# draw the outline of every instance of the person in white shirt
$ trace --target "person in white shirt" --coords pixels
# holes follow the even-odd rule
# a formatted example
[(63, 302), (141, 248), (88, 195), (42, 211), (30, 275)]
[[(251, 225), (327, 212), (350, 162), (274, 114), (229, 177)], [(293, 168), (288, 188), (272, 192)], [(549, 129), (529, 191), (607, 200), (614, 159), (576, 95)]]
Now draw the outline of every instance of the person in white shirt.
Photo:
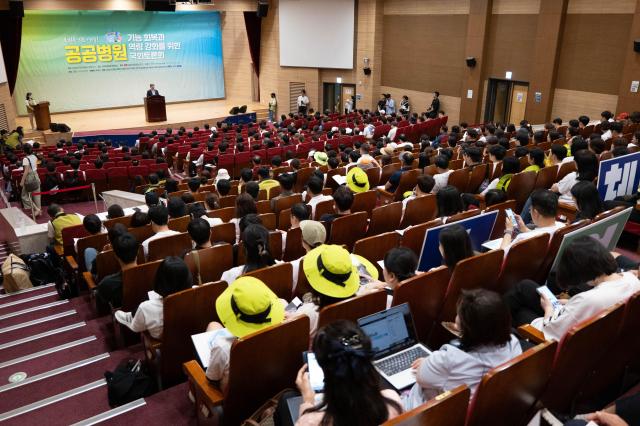
[(269, 100), (268, 109), (268, 118), (269, 122), (273, 122), (275, 118), (276, 116), (277, 118), (277, 101), (276, 94), (271, 92), (271, 96)]
[(126, 312), (119, 310), (115, 312), (115, 317), (118, 322), (126, 326), (134, 332), (142, 332), (148, 330), (150, 334), (153, 338), (161, 340), (163, 331), (163, 299), (168, 296), (191, 287), (193, 283), (191, 272), (183, 260), (178, 257), (170, 256), (165, 258), (159, 266), (154, 279), (154, 290), (148, 293), (149, 300), (142, 302), (138, 307), (134, 315), (130, 312)]
[(412, 194), (404, 199), (402, 202), (403, 204), (403, 216), (406, 209), (407, 204), (411, 201), (417, 198), (425, 196), (430, 195), (435, 184), (435, 181), (433, 177), (429, 175), (420, 175), (417, 180), (417, 184), (414, 189)]
[(372, 123), (368, 123), (365, 127), (363, 131), (363, 135), (365, 138), (366, 139), (372, 139), (374, 135), (375, 131), (375, 127)]
[(535, 229), (529, 229), (525, 224), (521, 217), (516, 215), (516, 219), (518, 223), (517, 227), (519, 232), (517, 236), (513, 237), (515, 227), (508, 216), (505, 220), (505, 233), (500, 246), (505, 252), (505, 256), (512, 245), (518, 242), (546, 233), (552, 235), (558, 229), (564, 226), (564, 224), (555, 220), (557, 212), (558, 202), (558, 196), (551, 191), (543, 189), (538, 189), (533, 192), (531, 196), (531, 216)]
[(398, 127), (397, 129), (397, 124), (394, 120), (391, 125), (391, 129), (389, 131), (387, 135), (387, 137), (389, 140), (389, 142), (393, 142), (395, 139), (397, 133)]
[(167, 224), (169, 218), (168, 209), (162, 203), (149, 208), (148, 213), (149, 217), (151, 220), (151, 225), (154, 235), (153, 235), (142, 242), (145, 258), (147, 258), (148, 254), (149, 243), (154, 240), (180, 233), (169, 229)]
[(407, 116), (409, 115), (410, 111), (410, 104), (408, 96), (404, 95), (402, 98), (399, 110), (402, 115)]
[(307, 205), (311, 207), (311, 218), (315, 217), (315, 212), (317, 204), (321, 202), (329, 200), (333, 200), (333, 197), (329, 195), (322, 195), (323, 184), (322, 179), (316, 176), (312, 176), (309, 180), (307, 184), (307, 191), (311, 198), (307, 201)]
[(307, 114), (307, 111), (309, 103), (309, 99), (307, 95), (305, 90), (303, 89), (297, 99), (298, 113), (305, 115)]
[(221, 323), (211, 322), (207, 328), (207, 332), (213, 332), (210, 341), (211, 348), (209, 361), (206, 371), (207, 378), (217, 383), (220, 390), (224, 392), (228, 382), (231, 346), (235, 340), (269, 327), (282, 323), (284, 319), (284, 306), (275, 294), (259, 279), (252, 277), (241, 277), (233, 282), (215, 301), (215, 308)]
[(610, 129), (610, 122), (608, 121), (603, 121), (601, 124), (601, 131), (603, 132), (601, 136), (600, 136), (602, 140), (606, 142), (607, 140), (611, 139), (612, 135), (612, 133)]
[(388, 92), (385, 96), (386, 99), (385, 104), (385, 113), (388, 115), (392, 114), (396, 112), (395, 101)]
[(499, 294), (485, 289), (476, 289), (461, 292), (458, 302), (454, 327), (460, 335), (460, 346), (446, 344), (426, 357), (417, 359), (412, 366), (416, 375), (416, 382), (408, 393), (402, 397), (405, 410), (413, 409), (443, 392), (449, 391), (461, 385), (467, 385), (473, 394), (487, 371), (514, 358), (522, 353), (521, 345), (516, 337), (511, 334), (511, 320), (508, 307)]
[(224, 272), (221, 277), (221, 280), (230, 283), (234, 282), (240, 276), (248, 272), (274, 265), (276, 263), (273, 258), (270, 252), (269, 237), (269, 232), (264, 226), (256, 224), (251, 224), (241, 233), (245, 258), (245, 263), (241, 265), (232, 268)]
[(431, 192), (435, 194), (441, 189), (448, 185), (448, 181), (449, 175), (454, 171), (449, 169), (449, 157), (443, 154), (441, 154), (436, 156), (434, 160), (434, 164), (436, 167), (436, 174), (433, 176), (434, 180), (434, 186)]
[(26, 109), (28, 114), (31, 127), (31, 130), (35, 130), (36, 127), (34, 123), (34, 108), (37, 104), (37, 103), (33, 97), (31, 92), (27, 92), (25, 102)]
[[(560, 341), (568, 330), (574, 325), (586, 320), (618, 303), (624, 302), (632, 295), (640, 291), (640, 282), (636, 274), (629, 272), (618, 273), (618, 265), (611, 253), (596, 240), (587, 235), (576, 239), (565, 249), (559, 260), (556, 276), (556, 281), (561, 290), (573, 296), (568, 299), (560, 299), (562, 307), (554, 307), (547, 297), (537, 294), (538, 283), (530, 280), (525, 280), (517, 284), (505, 295), (505, 299), (511, 310), (515, 326), (528, 323), (543, 332), (545, 339)], [(585, 286), (590, 289), (585, 291)]]
[[(33, 209), (35, 216), (39, 216), (41, 213), (41, 195), (30, 195), (30, 192), (39, 192), (41, 183), (37, 171), (37, 158), (33, 153), (32, 146), (28, 144), (23, 144), (23, 151), (25, 155), (22, 160), (23, 173), (21, 177), (20, 187), (22, 188), (21, 196), (21, 200), (24, 208), (29, 210)], [(33, 180), (37, 183), (37, 187), (31, 188), (26, 188), (25, 186), (26, 178), (32, 170), (35, 179)]]
[(571, 189), (577, 182), (582, 180), (591, 181), (597, 176), (598, 170), (598, 161), (595, 154), (585, 149), (575, 154), (574, 158), (576, 163), (577, 171), (569, 173), (559, 181), (551, 186), (551, 191), (558, 193), (560, 196), (560, 201), (570, 205), (576, 205), (571, 194)]

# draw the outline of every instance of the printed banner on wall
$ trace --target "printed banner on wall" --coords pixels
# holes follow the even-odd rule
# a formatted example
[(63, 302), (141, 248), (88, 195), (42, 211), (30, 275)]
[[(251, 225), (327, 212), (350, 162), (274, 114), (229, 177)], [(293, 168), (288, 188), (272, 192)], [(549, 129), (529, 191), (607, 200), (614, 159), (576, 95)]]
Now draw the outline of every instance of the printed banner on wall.
[(640, 172), (637, 171), (640, 164), (640, 152), (638, 152), (600, 162), (597, 187), (601, 198), (606, 201), (611, 200), (619, 196), (630, 195), (636, 192), (640, 184)]
[[(18, 100), (24, 99), (27, 92), (31, 92), (37, 101), (48, 100), (53, 112), (71, 111), (137, 105), (141, 105), (151, 82), (167, 102), (221, 98), (225, 97), (220, 17), (218, 12), (185, 11), (175, 12), (90, 11), (25, 11), (19, 70), (15, 93)], [(17, 101), (19, 114), (26, 114), (25, 102)]]

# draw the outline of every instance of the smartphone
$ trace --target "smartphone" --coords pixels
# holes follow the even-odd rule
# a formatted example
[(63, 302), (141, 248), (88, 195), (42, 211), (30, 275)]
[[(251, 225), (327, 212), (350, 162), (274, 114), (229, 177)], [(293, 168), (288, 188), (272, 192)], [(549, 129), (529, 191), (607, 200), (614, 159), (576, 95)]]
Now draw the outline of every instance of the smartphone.
[(513, 211), (509, 208), (505, 209), (505, 211), (507, 216), (511, 222), (514, 228), (518, 229), (518, 223), (515, 215)]
[(537, 288), (537, 292), (541, 295), (542, 295), (546, 298), (551, 302), (554, 309), (554, 310), (558, 310), (562, 308), (563, 305), (562, 305), (554, 294), (549, 290), (547, 286), (542, 286)]
[(309, 351), (303, 353), (303, 357), (304, 361), (308, 366), (309, 379), (312, 389), (316, 392), (322, 392), (324, 388), (324, 373), (317, 361), (314, 353)]

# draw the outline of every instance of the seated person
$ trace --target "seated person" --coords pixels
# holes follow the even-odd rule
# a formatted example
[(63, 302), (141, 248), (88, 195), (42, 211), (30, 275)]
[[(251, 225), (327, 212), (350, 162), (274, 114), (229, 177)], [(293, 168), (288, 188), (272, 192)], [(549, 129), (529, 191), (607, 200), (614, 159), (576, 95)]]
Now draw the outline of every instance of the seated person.
[(218, 195), (214, 193), (208, 193), (205, 197), (205, 205), (208, 211), (212, 211), (220, 208), (219, 199)]
[(543, 233), (547, 233), (551, 235), (558, 229), (564, 226), (564, 224), (556, 221), (557, 210), (558, 206), (558, 196), (551, 191), (543, 189), (538, 189), (533, 191), (531, 198), (531, 216), (535, 229), (529, 229), (520, 216), (516, 215), (518, 225), (517, 229), (518, 233), (514, 236), (514, 225), (508, 217), (505, 220), (505, 232), (500, 247), (505, 250), (505, 256), (509, 249), (513, 244), (523, 240), (537, 236)]
[(137, 209), (131, 217), (130, 226), (131, 228), (135, 228), (145, 226), (151, 223), (151, 220), (148, 214)]
[(390, 176), (388, 181), (385, 185), (384, 189), (387, 191), (392, 193), (395, 192), (400, 182), (401, 177), (403, 173), (412, 169), (412, 165), (414, 160), (413, 155), (409, 152), (405, 152), (400, 154), (400, 158), (402, 162), (402, 166), (400, 170), (396, 171)]
[(47, 234), (50, 242), (55, 246), (63, 247), (62, 230), (65, 228), (82, 224), (82, 219), (76, 214), (67, 214), (60, 205), (53, 203), (48, 206), (47, 212), (51, 219), (47, 224)]
[(456, 187), (448, 185), (436, 193), (437, 213), (437, 217), (441, 219), (445, 224), (449, 217), (462, 212), (463, 210), (463, 205), (460, 193)]
[(571, 193), (576, 205), (577, 209), (575, 221), (586, 219), (592, 220), (600, 213), (604, 211), (604, 205), (596, 186), (592, 182), (586, 181), (578, 181), (571, 189)]
[[(334, 192), (333, 197), (335, 204), (335, 213), (331, 214), (324, 214), (319, 220), (323, 222), (327, 222), (330, 224), (337, 218), (351, 214), (351, 207), (353, 203), (354, 196), (351, 190), (346, 186), (339, 186)], [(329, 233), (330, 231), (330, 225), (329, 227)]]
[(307, 183), (307, 193), (310, 197), (309, 201), (307, 201), (307, 205), (311, 207), (311, 217), (315, 217), (315, 209), (318, 203), (329, 200), (334, 199), (329, 195), (323, 195), (322, 191), (323, 187), (323, 180), (316, 176), (312, 176)]
[(113, 274), (105, 276), (96, 286), (96, 297), (99, 307), (101, 305), (105, 307), (118, 307), (122, 305), (122, 271), (137, 266), (137, 256), (139, 244), (133, 235), (126, 232), (117, 236), (111, 243), (116, 258), (120, 266), (120, 270)]
[(179, 197), (170, 197), (167, 203), (167, 208), (168, 214), (170, 219), (179, 218), (185, 216), (188, 214), (186, 203)]
[(431, 192), (436, 193), (441, 189), (448, 185), (448, 179), (449, 175), (454, 171), (449, 168), (449, 158), (445, 155), (441, 154), (436, 156), (434, 160), (434, 164), (436, 167), (436, 174), (433, 176), (434, 180), (434, 186)]
[(518, 159), (514, 157), (505, 157), (502, 163), (501, 177), (493, 179), (485, 189), (480, 193), (484, 195), (490, 190), (494, 189), (498, 189), (506, 192), (508, 188), (512, 178), (514, 174), (518, 173), (520, 168), (520, 164)]
[(124, 209), (118, 204), (111, 204), (107, 210), (107, 219), (114, 219), (118, 217), (123, 217), (124, 215)]
[(198, 250), (211, 247), (211, 228), (209, 224), (205, 219), (201, 218), (193, 218), (188, 225), (187, 230), (193, 242), (193, 249)]
[(241, 233), (245, 258), (245, 264), (234, 267), (224, 272), (221, 277), (221, 280), (230, 283), (234, 282), (238, 277), (248, 272), (274, 265), (276, 263), (273, 258), (270, 252), (270, 245), (269, 232), (264, 226), (251, 224)]
[(193, 203), (195, 202), (195, 198), (192, 192), (184, 192), (180, 197), (180, 198), (185, 204), (188, 208), (188, 205)]
[(209, 226), (211, 227), (225, 223), (219, 218), (209, 218), (205, 209), (201, 203), (194, 203), (189, 206), (188, 211), (192, 219), (201, 218), (208, 222)]
[(413, 365), (417, 381), (410, 390), (409, 394), (403, 397), (404, 409), (409, 410), (415, 408), (443, 392), (451, 390), (463, 384), (470, 388), (473, 395), (483, 376), (487, 371), (516, 357), (522, 353), (521, 345), (516, 337), (511, 334), (511, 318), (508, 307), (497, 293), (483, 289), (475, 289), (462, 292), (458, 300), (455, 324), (460, 334), (460, 346), (446, 344), (426, 357), (417, 359)]
[[(357, 294), (360, 295), (385, 288), (393, 290), (402, 282), (416, 275), (416, 271), (418, 264), (418, 260), (413, 250), (405, 247), (398, 247), (390, 250), (384, 255), (384, 265), (383, 272), (384, 282), (372, 280), (367, 284), (360, 287)], [(393, 296), (388, 293), (387, 300), (387, 309), (391, 306)]]
[(152, 191), (153, 192), (147, 192), (145, 195), (145, 204), (149, 207), (157, 205), (160, 203), (160, 198), (157, 193)]
[(323, 244), (305, 254), (303, 265), (303, 271), (312, 289), (311, 293), (303, 295), (303, 303), (295, 312), (287, 315), (306, 314), (310, 319), (310, 335), (314, 334), (317, 328), (320, 309), (332, 304), (355, 296), (360, 286), (358, 268), (353, 263), (350, 253), (339, 245), (327, 245)]
[(154, 235), (153, 235), (142, 242), (145, 258), (148, 256), (149, 243), (154, 240), (180, 233), (169, 229), (167, 225), (169, 217), (167, 207), (161, 204), (160, 205), (154, 206), (149, 209), (148, 214), (151, 220), (151, 225)]
[(570, 172), (559, 181), (553, 184), (551, 188), (553, 192), (559, 193), (561, 202), (571, 205), (576, 205), (571, 194), (571, 188), (579, 181), (593, 181), (598, 173), (598, 161), (596, 155), (586, 149), (576, 152), (574, 157), (577, 169), (578, 171)]
[[(303, 398), (299, 408), (300, 416), (296, 424), (303, 425), (323, 425), (327, 424), (352, 425), (380, 425), (402, 413), (401, 400), (393, 389), (382, 389), (378, 375), (372, 363), (373, 354), (371, 340), (355, 323), (344, 320), (340, 320), (325, 326), (319, 330), (313, 341), (312, 349), (323, 372), (325, 390), (322, 399), (318, 401), (310, 383), (306, 363), (300, 370), (295, 382)], [(348, 404), (344, 402), (345, 397), (349, 399)]]
[[(321, 222), (310, 220), (301, 220), (298, 225), (301, 229), (301, 234), (302, 246), (306, 253), (318, 247), (326, 242), (326, 229)], [(299, 265), (304, 256), (290, 262), (292, 266), (292, 275), (293, 291), (296, 287), (299, 273)], [(300, 205), (305, 206), (301, 204), (297, 204), (293, 207)]]
[(161, 340), (163, 331), (163, 299), (168, 296), (191, 287), (193, 283), (191, 273), (189, 269), (183, 260), (174, 256), (167, 256), (159, 266), (154, 279), (154, 290), (149, 293), (149, 300), (142, 302), (133, 316), (131, 312), (124, 312), (120, 310), (115, 312), (115, 319), (120, 323), (126, 326), (134, 332), (139, 332), (148, 331), (153, 338)]
[(188, 183), (188, 186), (189, 190), (192, 194), (196, 194), (197, 193), (199, 189), (201, 184), (200, 179), (193, 177), (195, 178), (190, 179)]
[[(91, 214), (83, 217), (83, 225), (85, 229), (86, 229), (90, 236), (99, 234), (103, 232), (103, 228), (102, 223), (99, 217), (95, 214)], [(92, 247), (87, 247), (85, 250), (83, 255), (84, 257), (85, 266), (88, 271), (93, 270), (92, 265), (98, 253), (96, 249)], [(77, 238), (74, 244), (77, 253)]]
[(253, 199), (257, 202), (258, 200), (260, 188), (258, 183), (254, 181), (249, 181), (245, 186), (245, 192), (253, 197)]
[[(241, 277), (231, 283), (215, 302), (216, 312), (222, 324), (213, 321), (207, 326), (207, 331), (217, 331), (210, 339), (211, 350), (209, 364), (206, 370), (206, 377), (219, 384), (219, 388), (224, 392), (227, 386), (228, 381), (231, 346), (235, 340), (256, 332), (268, 327), (282, 323), (284, 319), (284, 306), (275, 294), (259, 279), (252, 277)], [(256, 317), (260, 317), (260, 321), (256, 321)]]
[(227, 196), (231, 190), (231, 184), (230, 180), (226, 179), (222, 179), (217, 181), (216, 186), (216, 192), (217, 190), (219, 196), (222, 197)]
[(417, 180), (417, 184), (412, 193), (402, 201), (403, 205), (403, 216), (407, 205), (411, 200), (431, 194), (432, 190), (435, 185), (435, 181), (433, 177), (429, 175), (420, 175)]
[(271, 170), (267, 167), (263, 166), (258, 169), (259, 187), (260, 190), (266, 190), (267, 194), (267, 199), (271, 198), (270, 197), (270, 191), (271, 189), (280, 185), (278, 181), (271, 178)]
[(442, 263), (449, 268), (451, 274), (453, 271), (458, 262), (475, 255), (469, 234), (465, 228), (458, 224), (453, 224), (441, 230), (439, 237), (439, 250), (442, 257)]
[(543, 332), (545, 339), (560, 341), (566, 332), (574, 325), (585, 320), (614, 305), (623, 302), (633, 294), (640, 291), (640, 282), (635, 274), (631, 272), (617, 273), (618, 266), (612, 254), (596, 240), (588, 236), (583, 236), (572, 241), (562, 254), (559, 260), (556, 276), (556, 283), (562, 290), (571, 294), (572, 289), (586, 285), (593, 288), (580, 292), (568, 299), (560, 299), (563, 306), (559, 309), (555, 309), (549, 300), (537, 293), (538, 284), (531, 280), (523, 280), (506, 293), (505, 299), (511, 310), (515, 327), (528, 323)]
[(293, 189), (295, 181), (293, 175), (288, 173), (283, 173), (277, 177), (281, 190), (280, 194), (278, 196), (271, 198), (270, 203), (271, 210), (275, 212), (276, 202), (277, 200), (294, 194)]

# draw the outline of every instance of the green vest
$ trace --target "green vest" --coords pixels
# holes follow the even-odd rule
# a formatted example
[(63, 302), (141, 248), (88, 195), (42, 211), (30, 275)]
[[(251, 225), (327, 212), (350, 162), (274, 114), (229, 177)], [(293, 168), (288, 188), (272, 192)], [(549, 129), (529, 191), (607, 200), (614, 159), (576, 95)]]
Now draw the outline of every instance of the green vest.
[(78, 216), (74, 214), (59, 213), (51, 222), (54, 230), (54, 240), (56, 245), (63, 245), (62, 233), (62, 229), (68, 227), (77, 225), (82, 224), (82, 220)]
[(499, 180), (496, 187), (498, 189), (506, 192), (510, 183), (513, 174), (504, 174)]

